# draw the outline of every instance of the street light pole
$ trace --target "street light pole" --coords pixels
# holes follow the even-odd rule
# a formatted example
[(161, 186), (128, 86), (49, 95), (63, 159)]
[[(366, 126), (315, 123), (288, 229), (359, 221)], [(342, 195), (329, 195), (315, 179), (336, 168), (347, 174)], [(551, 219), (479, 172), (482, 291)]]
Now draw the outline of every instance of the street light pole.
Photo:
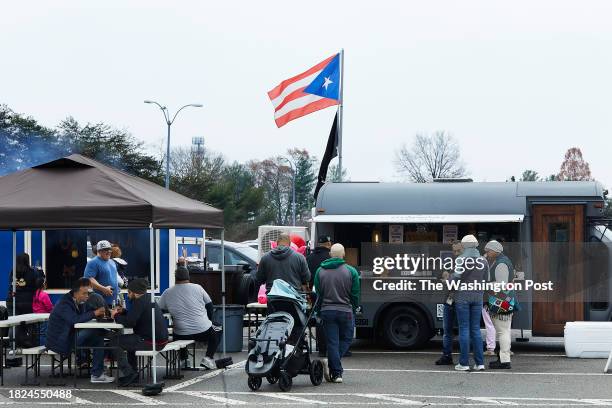
[(170, 114), (166, 106), (162, 106), (162, 105), (155, 101), (149, 100), (145, 100), (144, 103), (149, 104), (154, 104), (158, 106), (162, 112), (164, 116), (165, 121), (167, 125), (167, 150), (166, 165), (165, 184), (165, 188), (169, 190), (169, 179), (170, 173), (169, 169), (170, 159), (170, 149), (171, 127), (180, 111), (187, 107), (195, 107), (199, 108), (204, 106), (201, 104), (188, 104), (181, 107), (174, 115), (170, 120)]
[(287, 161), (288, 162), (292, 172), (292, 225), (295, 226), (296, 224), (296, 211), (295, 190), (295, 178), (296, 174), (295, 169), (292, 163), (288, 158), (282, 157), (282, 159)]

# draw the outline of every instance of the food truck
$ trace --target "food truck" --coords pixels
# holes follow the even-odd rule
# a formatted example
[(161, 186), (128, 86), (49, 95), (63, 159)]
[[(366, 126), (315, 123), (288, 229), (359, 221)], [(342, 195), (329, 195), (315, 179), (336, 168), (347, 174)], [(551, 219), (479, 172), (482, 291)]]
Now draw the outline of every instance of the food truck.
[[(597, 182), (446, 182), (420, 184), (365, 182), (327, 183), (321, 189), (312, 212), (310, 236), (328, 235), (345, 246), (347, 263), (356, 266), (361, 275), (361, 310), (356, 316), (357, 337), (381, 339), (393, 348), (419, 348), (441, 330), (443, 306), (449, 291), (431, 289), (434, 283), (439, 283), (444, 269), (441, 262), (426, 266), (424, 261), (429, 258), (452, 259), (451, 245), (468, 233), (477, 237), (481, 254), (488, 240), (497, 239), (504, 247), (504, 253), (512, 260), (515, 270), (514, 281), (522, 284), (517, 291), (521, 309), (514, 314), (512, 328), (532, 331), (533, 336), (561, 336), (566, 322), (583, 320), (612, 321), (612, 305), (609, 300), (612, 287), (611, 268), (612, 231), (608, 229), (609, 221), (603, 216), (607, 191)], [(393, 268), (395, 261), (383, 265), (378, 259), (400, 260), (404, 258), (423, 260), (419, 268)], [(548, 282), (555, 290), (539, 290)]]

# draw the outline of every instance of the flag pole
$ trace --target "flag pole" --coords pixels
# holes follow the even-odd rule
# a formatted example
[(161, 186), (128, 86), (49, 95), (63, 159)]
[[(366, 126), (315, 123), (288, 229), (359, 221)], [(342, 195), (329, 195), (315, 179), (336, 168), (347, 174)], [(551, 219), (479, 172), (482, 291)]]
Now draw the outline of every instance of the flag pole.
[(342, 48), (340, 52), (339, 65), (340, 76), (339, 89), (338, 121), (337, 125), (338, 141), (337, 147), (338, 153), (338, 172), (339, 180), (342, 181), (342, 139), (343, 117), (343, 106), (344, 64), (344, 49)]

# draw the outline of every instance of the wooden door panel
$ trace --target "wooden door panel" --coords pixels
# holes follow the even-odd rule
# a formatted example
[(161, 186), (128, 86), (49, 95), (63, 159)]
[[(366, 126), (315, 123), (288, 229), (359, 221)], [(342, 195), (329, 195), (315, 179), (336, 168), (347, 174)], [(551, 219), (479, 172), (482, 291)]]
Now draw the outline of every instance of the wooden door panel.
[(584, 205), (534, 205), (532, 214), (533, 218), (533, 262), (534, 280), (538, 282), (553, 281), (556, 290), (549, 292), (533, 291), (533, 323), (532, 327), (534, 335), (553, 336), (563, 335), (564, 324), (568, 321), (584, 320), (584, 311), (582, 295), (583, 287), (583, 274), (582, 243), (584, 239)]

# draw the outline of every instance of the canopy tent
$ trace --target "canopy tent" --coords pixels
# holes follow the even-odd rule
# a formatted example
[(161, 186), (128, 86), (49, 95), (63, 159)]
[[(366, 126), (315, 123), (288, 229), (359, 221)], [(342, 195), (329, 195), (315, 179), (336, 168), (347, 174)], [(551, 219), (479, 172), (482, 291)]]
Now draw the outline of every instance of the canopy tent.
[[(221, 229), (221, 259), (224, 259), (224, 248), (223, 211), (163, 188), (155, 184), (102, 164), (84, 156), (75, 154), (14, 173), (0, 178), (0, 229), (13, 230), (13, 272), (16, 269), (16, 230), (55, 229), (124, 229), (148, 228), (150, 232), (150, 245), (151, 301), (154, 305), (154, 229), (167, 228)], [(222, 261), (222, 307), (223, 323), (225, 326), (225, 268)], [(13, 273), (13, 292), (15, 288), (16, 273)], [(223, 343), (225, 352), (225, 330), (223, 330)], [(155, 368), (152, 381), (156, 382)], [(155, 332), (153, 319), (153, 337)]]
[(35, 229), (106, 228), (148, 228), (152, 224), (152, 228), (223, 228), (223, 211), (160, 187), (153, 183), (112, 168), (80, 155), (76, 154), (14, 173), (0, 178), (0, 229)]

